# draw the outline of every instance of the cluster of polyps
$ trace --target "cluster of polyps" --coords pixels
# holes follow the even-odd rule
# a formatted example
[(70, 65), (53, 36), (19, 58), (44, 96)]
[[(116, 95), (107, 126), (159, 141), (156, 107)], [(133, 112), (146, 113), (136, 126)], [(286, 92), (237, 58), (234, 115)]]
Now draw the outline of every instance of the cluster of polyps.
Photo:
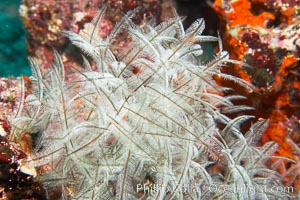
[[(157, 199), (198, 199), (219, 198), (242, 199), (268, 198), (273, 196), (284, 198), (286, 194), (258, 190), (254, 192), (241, 190), (231, 194), (222, 190), (206, 191), (204, 185), (221, 184), (230, 187), (245, 185), (249, 188), (264, 184), (271, 188), (276, 181), (275, 173), (265, 167), (264, 163), (276, 149), (276, 143), (270, 142), (259, 148), (254, 146), (267, 125), (267, 121), (260, 121), (254, 124), (246, 134), (240, 133), (239, 124), (253, 117), (244, 115), (231, 119), (225, 114), (248, 110), (245, 106), (234, 105), (232, 101), (242, 96), (225, 96), (219, 95), (229, 89), (217, 85), (212, 76), (216, 76), (231, 80), (252, 90), (252, 86), (241, 79), (221, 72), (221, 66), (228, 62), (239, 63), (230, 59), (227, 52), (223, 50), (220, 42), (220, 51), (209, 63), (202, 63), (201, 58), (204, 52), (198, 42), (219, 41), (214, 37), (201, 35), (204, 28), (204, 22), (201, 18), (195, 22), (184, 32), (181, 18), (174, 12), (175, 17), (157, 26), (145, 25), (141, 27), (134, 24), (131, 19), (135, 11), (128, 12), (115, 27), (107, 38), (102, 39), (95, 35), (96, 29), (100, 23), (106, 8), (102, 8), (92, 23), (79, 35), (72, 32), (65, 32), (73, 44), (79, 47), (85, 55), (96, 64), (97, 70), (93, 71), (88, 59), (84, 58), (84, 65), (83, 69), (73, 68), (77, 78), (66, 82), (62, 60), (56, 51), (52, 68), (44, 76), (33, 60), (32, 67), (37, 88), (37, 93), (27, 96), (23, 116), (14, 120), (14, 132), (35, 130), (41, 132), (40, 143), (28, 163), (36, 166), (51, 165), (52, 170), (40, 176), (50, 187), (55, 179), (55, 184), (62, 186), (62, 198), (87, 199), (111, 198), (122, 199), (152, 198)], [(126, 32), (131, 38), (131, 42), (127, 48), (116, 55), (109, 47), (120, 32)], [(144, 192), (136, 189), (139, 184), (154, 185), (162, 185), (173, 190), (160, 190), (155, 193)], [(185, 191), (180, 189), (187, 185), (198, 185), (198, 190)], [(221, 171), (213, 172), (209, 169), (216, 164)], [(218, 129), (218, 124), (223, 124), (223, 129)]]

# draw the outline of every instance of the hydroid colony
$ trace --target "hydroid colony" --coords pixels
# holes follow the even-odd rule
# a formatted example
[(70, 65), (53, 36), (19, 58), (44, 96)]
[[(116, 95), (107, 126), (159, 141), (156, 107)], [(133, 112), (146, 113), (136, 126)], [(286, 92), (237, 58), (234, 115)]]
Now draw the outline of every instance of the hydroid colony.
[[(201, 35), (205, 27), (202, 19), (197, 20), (185, 31), (182, 24), (182, 19), (174, 11), (174, 18), (155, 26), (151, 24), (140, 26), (134, 24), (131, 20), (136, 10), (127, 13), (115, 27), (109, 36), (103, 39), (99, 38), (96, 33), (106, 10), (105, 6), (83, 33), (64, 32), (71, 42), (82, 50), (82, 54), (94, 62), (98, 69), (93, 71), (89, 61), (84, 57), (84, 68), (73, 68), (72, 80), (67, 80), (62, 60), (56, 50), (54, 63), (47, 73), (42, 73), (33, 58), (31, 62), (37, 92), (26, 97), (21, 116), (13, 120), (14, 128), (12, 136), (17, 139), (22, 131), (32, 132), (41, 131), (39, 143), (27, 164), (35, 167), (48, 166), (50, 170), (40, 175), (40, 179), (49, 190), (60, 186), (62, 199), (214, 199), (266, 199), (285, 198), (289, 195), (283, 192), (269, 191), (272, 187), (280, 185), (280, 179), (275, 172), (267, 168), (264, 163), (278, 147), (274, 142), (270, 142), (258, 148), (256, 144), (268, 124), (266, 120), (256, 121), (247, 133), (242, 133), (239, 128), (241, 123), (252, 118), (252, 116), (240, 115), (232, 120), (226, 114), (237, 113), (251, 108), (245, 106), (234, 105), (233, 101), (243, 96), (223, 96), (224, 91), (230, 90), (215, 83), (214, 76), (231, 80), (252, 92), (253, 87), (243, 80), (221, 72), (221, 68), (228, 63), (239, 63), (230, 59), (228, 53), (223, 49), (219, 38)], [(219, 41), (220, 50), (209, 63), (200, 62), (204, 53), (198, 42)], [(111, 46), (119, 34), (125, 32), (130, 36), (131, 41), (128, 47), (118, 53), (113, 52)], [(224, 188), (219, 190), (209, 188), (212, 184)], [(233, 189), (242, 186), (249, 189)]]

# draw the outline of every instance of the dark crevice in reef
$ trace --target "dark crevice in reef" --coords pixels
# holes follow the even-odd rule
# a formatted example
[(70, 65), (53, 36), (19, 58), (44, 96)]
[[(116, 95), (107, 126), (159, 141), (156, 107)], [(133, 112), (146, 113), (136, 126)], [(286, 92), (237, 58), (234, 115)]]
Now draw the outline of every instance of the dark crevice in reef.
[(216, 36), (219, 25), (219, 20), (217, 15), (213, 9), (206, 1), (200, 0), (176, 0), (178, 13), (182, 16), (186, 16), (184, 23), (185, 28), (190, 26), (196, 19), (200, 18), (204, 18), (205, 22), (205, 29), (203, 35), (212, 35)]

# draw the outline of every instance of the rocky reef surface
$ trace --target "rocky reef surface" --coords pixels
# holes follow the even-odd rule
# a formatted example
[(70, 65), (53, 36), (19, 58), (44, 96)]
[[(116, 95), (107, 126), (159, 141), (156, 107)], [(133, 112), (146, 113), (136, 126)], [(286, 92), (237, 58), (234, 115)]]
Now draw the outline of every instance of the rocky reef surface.
[[(299, 147), (300, 141), (300, 60), (300, 33), (299, 2), (295, 0), (278, 1), (272, 0), (265, 1), (259, 0), (217, 0), (211, 3), (209, 12), (214, 10), (217, 17), (206, 21), (209, 29), (211, 23), (217, 24), (226, 50), (230, 53), (231, 58), (246, 63), (250, 66), (233, 65), (225, 69), (227, 73), (235, 75), (255, 85), (257, 90), (253, 91), (246, 91), (238, 88), (228, 81), (218, 80), (223, 86), (235, 87), (234, 93), (245, 95), (248, 99), (237, 102), (248, 105), (254, 108), (250, 113), (258, 118), (268, 118), (270, 123), (260, 142), (264, 144), (272, 140), (279, 144), (279, 148), (274, 155), (285, 156), (295, 162), (274, 160), (268, 164), (282, 175), (287, 186), (293, 186), (296, 192), (300, 190), (300, 179), (299, 164), (300, 151)], [(89, 1), (85, 0), (77, 1), (60, 1), (24, 0), (20, 10), (27, 33), (27, 46), (29, 55), (35, 57), (43, 70), (49, 68), (53, 59), (53, 48), (57, 49), (62, 55), (63, 61), (67, 70), (71, 66), (77, 66), (82, 63), (82, 59), (76, 48), (61, 34), (61, 30), (71, 30), (77, 33), (85, 30), (85, 24), (92, 20), (100, 6), (106, 3), (109, 7), (110, 11), (100, 25), (101, 29), (97, 30), (100, 37), (104, 37), (108, 35), (115, 24), (124, 13), (139, 6), (141, 7), (140, 13), (134, 21), (142, 26), (144, 22), (153, 17), (158, 23), (172, 16), (172, 7), (176, 4), (170, 0), (152, 0), (142, 1), (128, 0), (124, 1), (118, 0), (95, 0)], [(45, 190), (33, 179), (39, 172), (21, 163), (32, 150), (35, 141), (29, 133), (24, 133), (17, 145), (9, 136), (11, 130), (8, 122), (11, 117), (15, 117), (18, 113), (20, 102), (28, 93), (32, 92), (32, 80), (26, 77), (15, 79), (1, 79), (0, 90), (0, 143), (1, 154), (0, 161), (2, 165), (0, 174), (1, 194), (7, 199), (12, 199), (12, 194), (20, 199), (45, 199)], [(115, 51), (127, 47), (129, 40), (125, 34), (120, 36), (114, 46)], [(193, 1), (180, 1), (178, 5), (186, 3), (196, 3)], [(216, 27), (212, 25), (210, 30), (215, 31)], [(22, 85), (22, 81), (25, 88), (22, 95)]]
[[(262, 143), (269, 141), (274, 141), (278, 142), (280, 146), (276, 154), (277, 155), (288, 157), (296, 161), (296, 163), (283, 163), (276, 165), (284, 177), (285, 175), (287, 185), (292, 184), (298, 191), (300, 188), (300, 178), (298, 168), (300, 136), (300, 59), (300, 19), (299, 15), (300, 9), (300, 2), (295, 0), (281, 1), (270, 0), (266, 1), (260, 0), (237, 0), (233, 1), (229, 0), (224, 1), (218, 0), (214, 2), (214, 9), (219, 14), (221, 31), (225, 48), (229, 51), (232, 58), (245, 62), (252, 67), (241, 67), (236, 65), (228, 69), (228, 73), (234, 74), (253, 84), (257, 87), (258, 91), (245, 94), (248, 98), (243, 103), (254, 107), (253, 115), (259, 118), (269, 118), (270, 124), (262, 138)], [(236, 90), (237, 93), (243, 93), (243, 91)]]

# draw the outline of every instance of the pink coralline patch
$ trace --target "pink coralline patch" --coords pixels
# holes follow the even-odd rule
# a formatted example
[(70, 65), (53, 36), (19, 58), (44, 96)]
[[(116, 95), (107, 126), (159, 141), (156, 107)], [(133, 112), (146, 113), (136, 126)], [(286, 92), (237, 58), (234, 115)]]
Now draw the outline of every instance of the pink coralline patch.
[[(59, 32), (70, 28), (70, 23), (68, 23), (72, 18), (72, 10), (71, 4), (66, 1), (61, 1), (55, 2), (34, 0), (36, 1), (23, 1), (23, 4), (20, 9), (21, 15), (28, 34), (28, 37), (29, 53), (34, 53), (37, 47), (44, 45), (58, 46), (65, 42), (63, 37), (59, 35)], [(30, 41), (34, 40), (35, 42)]]
[(254, 50), (253, 55), (252, 53), (253, 61), (253, 65), (259, 68), (266, 67), (274, 66), (274, 53), (271, 48), (266, 47), (265, 48)]
[(244, 32), (244, 34), (242, 36), (242, 41), (246, 42), (246, 43), (248, 47), (253, 49), (260, 48), (261, 46), (261, 41), (259, 36), (257, 32), (251, 31), (246, 31), (248, 32)]
[(299, 6), (300, 4), (300, 2), (297, 0), (264, 0), (265, 3), (270, 7), (290, 7)]
[(20, 14), (22, 17), (27, 33), (27, 42), (29, 55), (37, 57), (39, 64), (44, 68), (50, 67), (49, 63), (52, 61), (52, 48), (56, 48), (60, 51), (65, 48), (67, 40), (60, 32), (63, 30), (71, 30), (76, 26), (73, 14), (80, 11), (84, 12), (86, 21), (90, 20), (96, 12), (99, 5), (99, 0), (89, 1), (84, 0), (82, 1), (67, 1), (37, 0), (29, 1), (23, 0), (20, 9)]
[[(5, 119), (9, 118), (15, 114), (16, 114), (16, 109), (20, 103), (20, 99), (19, 98), (21, 95), (21, 78), (17, 79), (0, 78), (0, 119)], [(25, 87), (27, 84), (27, 90), (31, 89), (30, 88), (30, 83), (28, 83), (25, 79)], [(27, 91), (25, 91), (26, 95)]]
[[(52, 48), (56, 49), (65, 56), (65, 60), (67, 63), (64, 67), (77, 66), (79, 61), (81, 63), (81, 56), (76, 54), (72, 48), (71, 49), (67, 39), (60, 32), (66, 30), (71, 30), (77, 33), (84, 29), (86, 23), (89, 23), (97, 13), (99, 7), (106, 5), (109, 7), (105, 17), (102, 21), (98, 32), (100, 37), (105, 38), (113, 28), (114, 24), (116, 24), (126, 12), (134, 8), (139, 7), (141, 8), (134, 19), (135, 22), (141, 23), (145, 20), (153, 18), (159, 23), (166, 16), (171, 16), (171, 8), (173, 0), (145, 0), (141, 1), (133, 0), (90, 0), (68, 1), (44, 0), (33, 0), (31, 1), (23, 0), (20, 9), (20, 13), (27, 31), (27, 37), (28, 51), (31, 56), (37, 57), (38, 63), (44, 68), (49, 68), (52, 60)], [(128, 44), (128, 39), (126, 35), (122, 35), (117, 39), (118, 48), (125, 48)]]
[(99, 31), (98, 35), (102, 38), (104, 38), (109, 35), (112, 29), (113, 29), (113, 25), (112, 22), (107, 19), (104, 18), (101, 22)]
[(243, 33), (241, 41), (245, 42), (251, 52), (251, 59), (249, 60), (254, 67), (260, 68), (265, 67), (269, 68), (273, 66), (274, 66), (274, 53), (272, 49), (267, 46), (269, 45), (265, 42), (267, 41), (262, 41), (258, 33), (250, 30)]

